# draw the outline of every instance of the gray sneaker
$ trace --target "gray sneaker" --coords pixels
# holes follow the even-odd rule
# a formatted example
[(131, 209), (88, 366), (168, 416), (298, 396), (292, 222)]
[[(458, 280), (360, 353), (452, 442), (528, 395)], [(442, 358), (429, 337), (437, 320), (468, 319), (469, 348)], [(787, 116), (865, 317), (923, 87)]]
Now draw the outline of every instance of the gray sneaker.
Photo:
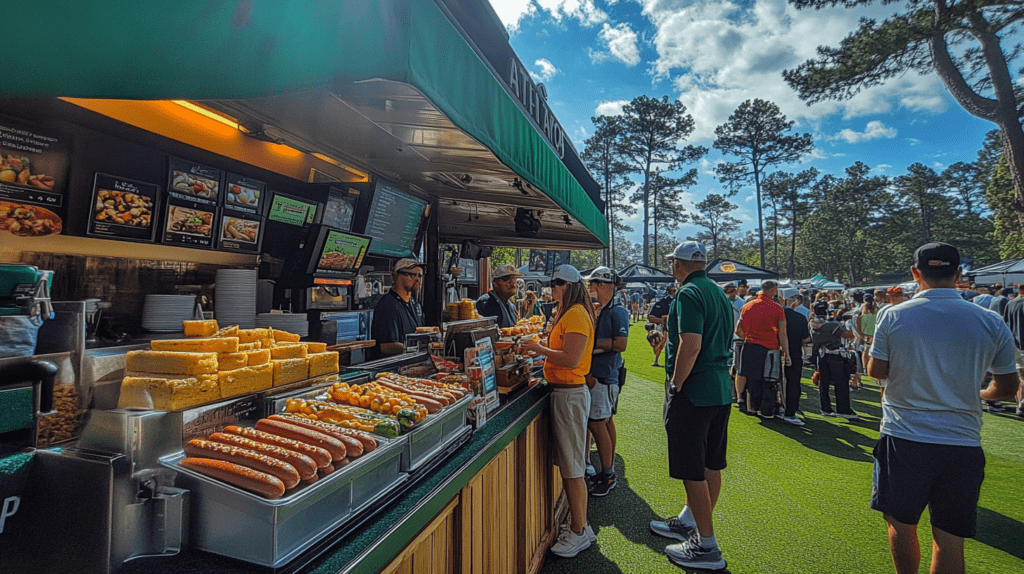
[(581, 534), (575, 534), (569, 527), (560, 532), (557, 540), (551, 548), (551, 552), (556, 555), (565, 558), (570, 558), (574, 557), (582, 551), (590, 547), (592, 543), (586, 530)]
[(844, 419), (849, 420), (859, 420), (859, 416), (855, 413), (839, 413), (838, 416)]
[(783, 422), (787, 424), (800, 427), (805, 426), (805, 422), (795, 416), (788, 416), (783, 418)]
[(672, 517), (664, 521), (651, 520), (650, 527), (651, 532), (661, 537), (678, 540), (685, 542), (698, 535), (696, 527), (685, 524), (677, 517)]
[(726, 562), (723, 558), (720, 548), (705, 549), (696, 544), (686, 542), (667, 546), (665, 550), (667, 556), (672, 563), (685, 568), (691, 568), (705, 570), (722, 570), (726, 568)]
[[(584, 532), (591, 543), (595, 543), (597, 540), (597, 536), (589, 522), (585, 526)], [(559, 525), (559, 533), (561, 534), (563, 531), (568, 530), (570, 526), (568, 522)]]

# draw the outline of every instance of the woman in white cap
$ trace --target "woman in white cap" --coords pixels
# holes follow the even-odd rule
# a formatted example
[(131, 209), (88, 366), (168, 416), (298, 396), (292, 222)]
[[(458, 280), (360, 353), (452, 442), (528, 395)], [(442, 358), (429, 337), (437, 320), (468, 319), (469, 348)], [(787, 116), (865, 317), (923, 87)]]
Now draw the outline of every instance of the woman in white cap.
[(578, 270), (570, 265), (559, 265), (552, 275), (552, 297), (559, 304), (546, 346), (531, 340), (522, 343), (522, 348), (545, 356), (544, 376), (552, 390), (551, 401), (555, 462), (559, 467), (571, 512), (571, 523), (560, 534), (551, 549), (554, 554), (564, 557), (573, 557), (590, 546), (597, 539), (587, 521), (587, 490), (585, 479), (587, 456), (587, 423), (591, 397), (586, 384), (586, 375), (590, 372), (596, 322), (590, 295)]

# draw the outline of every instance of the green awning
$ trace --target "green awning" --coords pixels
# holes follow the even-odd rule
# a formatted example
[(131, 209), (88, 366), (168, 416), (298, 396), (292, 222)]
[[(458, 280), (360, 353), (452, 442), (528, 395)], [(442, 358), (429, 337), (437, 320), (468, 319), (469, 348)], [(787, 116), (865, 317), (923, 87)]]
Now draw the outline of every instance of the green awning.
[(19, 5), (18, 21), (32, 24), (9, 27), (5, 39), (9, 75), (0, 86), (0, 97), (67, 97), (133, 99), (237, 100), (261, 98), (367, 80), (387, 80), (408, 84), (426, 96), (457, 127), (489, 149), (496, 159), (541, 191), (591, 233), (598, 242), (607, 245), (609, 227), (603, 215), (487, 65), (433, 0), (315, 0), (175, 2), (113, 0), (99, 3), (40, 0)]

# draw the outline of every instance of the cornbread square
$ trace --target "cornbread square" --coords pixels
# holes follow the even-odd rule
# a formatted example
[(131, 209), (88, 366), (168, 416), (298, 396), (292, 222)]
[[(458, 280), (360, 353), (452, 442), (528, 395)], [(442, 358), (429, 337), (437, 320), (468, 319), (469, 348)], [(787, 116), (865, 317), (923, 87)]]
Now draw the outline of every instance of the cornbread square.
[(299, 342), (300, 338), (300, 335), (291, 333), (285, 331), (272, 329), (273, 338), (277, 342)]
[(126, 370), (130, 371), (176, 375), (192, 375), (216, 373), (219, 367), (218, 357), (216, 353), (205, 353), (139, 350), (126, 353)]
[(304, 358), (290, 358), (288, 359), (272, 360), (273, 370), (273, 386), (276, 387), (304, 380), (308, 377), (308, 359)]
[(262, 349), (248, 352), (247, 355), (248, 359), (247, 366), (252, 366), (268, 364), (271, 359), (271, 353), (269, 349)]
[(238, 332), (238, 336), (241, 343), (249, 343), (258, 341), (263, 339), (272, 338), (272, 336), (269, 329), (263, 328), (259, 328), (255, 329), (240, 329)]
[(225, 327), (218, 330), (212, 337), (238, 337), (239, 326), (235, 325)]
[(216, 320), (201, 320), (195, 321), (185, 320), (183, 323), (183, 330), (185, 337), (212, 337), (217, 333), (219, 328)]
[(261, 347), (259, 342), (253, 342), (251, 343), (240, 343), (238, 347), (239, 352), (247, 351), (251, 351), (260, 349)]
[(253, 367), (249, 367), (228, 371), (221, 371), (218, 375), (222, 398), (227, 398), (239, 395), (253, 393), (271, 388), (273, 384), (273, 367), (267, 364)]
[(327, 351), (327, 344), (319, 342), (310, 342), (306, 343), (302, 343), (306, 346), (308, 354), (322, 353)]
[(207, 374), (192, 376), (171, 376), (145, 373), (125, 377), (122, 382), (118, 408), (147, 408), (158, 411), (171, 411), (184, 409), (221, 399), (217, 374)]
[(223, 353), (218, 356), (220, 371), (230, 371), (246, 367), (248, 363), (248, 354), (245, 352), (239, 352), (237, 353)]
[(239, 338), (207, 338), (156, 340), (150, 342), (151, 349), (159, 351), (173, 351), (215, 353), (233, 353), (238, 352)]
[(270, 348), (271, 355), (273, 359), (279, 359), (302, 358), (307, 356), (307, 351), (305, 345), (294, 343), (278, 343)]
[(321, 353), (314, 353), (307, 356), (309, 363), (309, 370), (308, 375), (310, 378), (326, 374), (335, 373), (339, 372), (339, 354), (336, 352), (325, 352)]

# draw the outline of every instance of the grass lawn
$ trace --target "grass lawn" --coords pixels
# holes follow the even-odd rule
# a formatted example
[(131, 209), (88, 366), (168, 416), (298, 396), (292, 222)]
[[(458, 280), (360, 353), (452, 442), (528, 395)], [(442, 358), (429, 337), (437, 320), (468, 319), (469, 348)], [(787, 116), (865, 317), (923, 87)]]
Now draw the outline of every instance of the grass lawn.
[[(723, 473), (723, 491), (715, 513), (716, 533), (730, 572), (737, 574), (885, 573), (893, 571), (882, 516), (869, 508), (873, 462), (871, 452), (878, 435), (880, 411), (878, 390), (871, 387), (852, 393), (853, 407), (863, 420), (851, 422), (818, 416), (817, 389), (805, 378), (803, 406), (808, 425), (798, 428), (741, 414), (734, 408), (730, 419), (728, 467)], [(598, 535), (598, 544), (570, 560), (548, 554), (542, 573), (680, 572), (662, 553), (667, 541), (648, 532), (648, 521), (677, 514), (685, 500), (682, 483), (668, 477), (665, 433), (662, 420), (664, 370), (651, 366), (653, 356), (641, 323), (633, 326), (625, 363), (629, 371), (616, 418), (618, 445), (616, 460), (619, 486), (606, 497), (589, 499), (589, 519)], [(967, 572), (1005, 574), (1024, 571), (1024, 498), (1020, 495), (1024, 476), (1024, 422), (1015, 416), (984, 414), (983, 443), (987, 459), (986, 476), (980, 499), (978, 538), (966, 542)], [(926, 512), (920, 524), (923, 571), (927, 571), (931, 555), (930, 528)]]

